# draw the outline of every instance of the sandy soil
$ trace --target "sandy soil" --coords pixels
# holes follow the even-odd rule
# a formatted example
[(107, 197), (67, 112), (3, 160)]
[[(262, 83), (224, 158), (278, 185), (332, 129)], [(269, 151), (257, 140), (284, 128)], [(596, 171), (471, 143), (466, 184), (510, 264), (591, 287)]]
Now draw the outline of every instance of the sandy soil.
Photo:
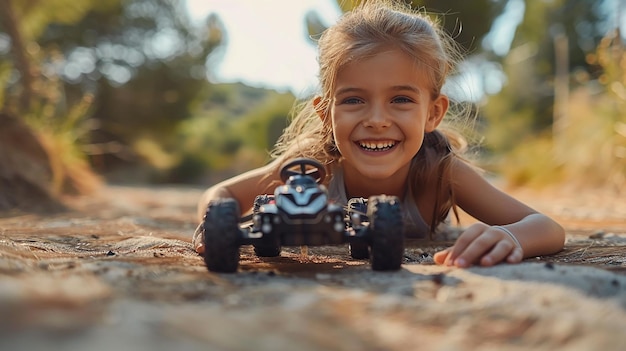
[(137, 188), (110, 186), (93, 198), (71, 200), (71, 211), (47, 215), (12, 212), (0, 215), (0, 350), (418, 350), (625, 350), (626, 339), (626, 203), (611, 191), (515, 191), (516, 196), (560, 221), (567, 228), (568, 240), (565, 250), (557, 255), (528, 259), (523, 264), (461, 270), (433, 265), (432, 253), (451, 242), (409, 241), (402, 270), (391, 273), (372, 272), (367, 262), (350, 259), (347, 247), (310, 248), (305, 256), (299, 248), (286, 248), (280, 258), (257, 259), (248, 247), (242, 249), (241, 271), (231, 275), (209, 273), (189, 242), (195, 223), (195, 204), (202, 191), (188, 188)]

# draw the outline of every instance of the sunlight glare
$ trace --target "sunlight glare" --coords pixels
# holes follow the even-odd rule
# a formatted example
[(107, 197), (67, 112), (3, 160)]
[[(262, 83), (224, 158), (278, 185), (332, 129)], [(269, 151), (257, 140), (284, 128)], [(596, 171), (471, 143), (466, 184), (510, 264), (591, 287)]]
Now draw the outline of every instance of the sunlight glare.
[(327, 25), (334, 23), (341, 13), (334, 0), (267, 0), (263, 1), (251, 0), (186, 0), (188, 10), (194, 23), (202, 23), (211, 12), (217, 14), (225, 27), (226, 35), (226, 43), (223, 54), (210, 73), (210, 80), (217, 82), (242, 82), (248, 85), (284, 90), (291, 90), (295, 95), (311, 94), (317, 85), (317, 72), (316, 47), (307, 37), (305, 16), (308, 11), (315, 10)]

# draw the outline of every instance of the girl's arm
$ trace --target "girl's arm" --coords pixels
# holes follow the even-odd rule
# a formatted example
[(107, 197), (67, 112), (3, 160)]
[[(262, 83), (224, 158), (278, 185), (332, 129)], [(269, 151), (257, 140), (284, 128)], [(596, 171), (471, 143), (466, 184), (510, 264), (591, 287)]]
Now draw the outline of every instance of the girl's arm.
[(255, 197), (262, 194), (273, 194), (275, 187), (281, 182), (278, 168), (277, 161), (273, 161), (267, 165), (256, 169), (251, 170), (229, 179), (223, 181), (207, 189), (202, 196), (198, 204), (198, 219), (202, 220), (209, 202), (219, 198), (233, 198), (238, 201), (240, 209), (245, 212), (251, 208)]
[(565, 235), (562, 227), (550, 218), (536, 211), (494, 187), (477, 172), (468, 165), (460, 161), (454, 161), (453, 168), (454, 179), (453, 184), (456, 201), (460, 208), (481, 222), (473, 225), (463, 232), (452, 247), (437, 253), (434, 258), (436, 263), (465, 267), (474, 264), (489, 266), (500, 262), (519, 263), (523, 258), (555, 253), (563, 248)]
[[(262, 194), (273, 194), (275, 187), (281, 183), (279, 172), (279, 160), (275, 160), (267, 165), (256, 169), (251, 170), (242, 174), (223, 181), (207, 189), (202, 196), (198, 204), (198, 219), (201, 222), (210, 201), (222, 198), (232, 198), (236, 199), (243, 214), (252, 208), (255, 197)], [(193, 245), (198, 253), (203, 253), (204, 249), (200, 231), (196, 230), (193, 239)]]

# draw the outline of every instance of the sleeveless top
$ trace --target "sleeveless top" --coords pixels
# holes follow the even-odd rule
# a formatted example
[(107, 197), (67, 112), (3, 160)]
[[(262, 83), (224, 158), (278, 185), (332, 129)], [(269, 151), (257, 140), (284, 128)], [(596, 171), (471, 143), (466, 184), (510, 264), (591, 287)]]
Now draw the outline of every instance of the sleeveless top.
[[(414, 201), (412, 196), (405, 194), (402, 206), (404, 216), (405, 236), (409, 238), (427, 238), (430, 230), (429, 226), (422, 217), (417, 206)], [(333, 172), (327, 187), (329, 194), (329, 198), (344, 206), (347, 206), (348, 201), (346, 193), (342, 167), (333, 167)]]

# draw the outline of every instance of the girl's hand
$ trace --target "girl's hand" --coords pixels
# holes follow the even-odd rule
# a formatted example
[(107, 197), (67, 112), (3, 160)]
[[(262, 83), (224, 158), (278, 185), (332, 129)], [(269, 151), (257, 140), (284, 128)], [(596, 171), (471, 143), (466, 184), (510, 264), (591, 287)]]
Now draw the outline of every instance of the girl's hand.
[(522, 248), (503, 230), (497, 227), (492, 227), (482, 223), (476, 223), (471, 226), (461, 234), (453, 246), (439, 252), (434, 255), (434, 261), (438, 264), (461, 267), (468, 267), (473, 264), (479, 264), (482, 266), (491, 266), (500, 262), (517, 263), (523, 259), (524, 253)]
[(203, 223), (200, 223), (196, 229), (193, 235), (192, 240), (192, 244), (197, 253), (203, 255), (205, 250), (203, 242), (204, 241), (202, 227)]

